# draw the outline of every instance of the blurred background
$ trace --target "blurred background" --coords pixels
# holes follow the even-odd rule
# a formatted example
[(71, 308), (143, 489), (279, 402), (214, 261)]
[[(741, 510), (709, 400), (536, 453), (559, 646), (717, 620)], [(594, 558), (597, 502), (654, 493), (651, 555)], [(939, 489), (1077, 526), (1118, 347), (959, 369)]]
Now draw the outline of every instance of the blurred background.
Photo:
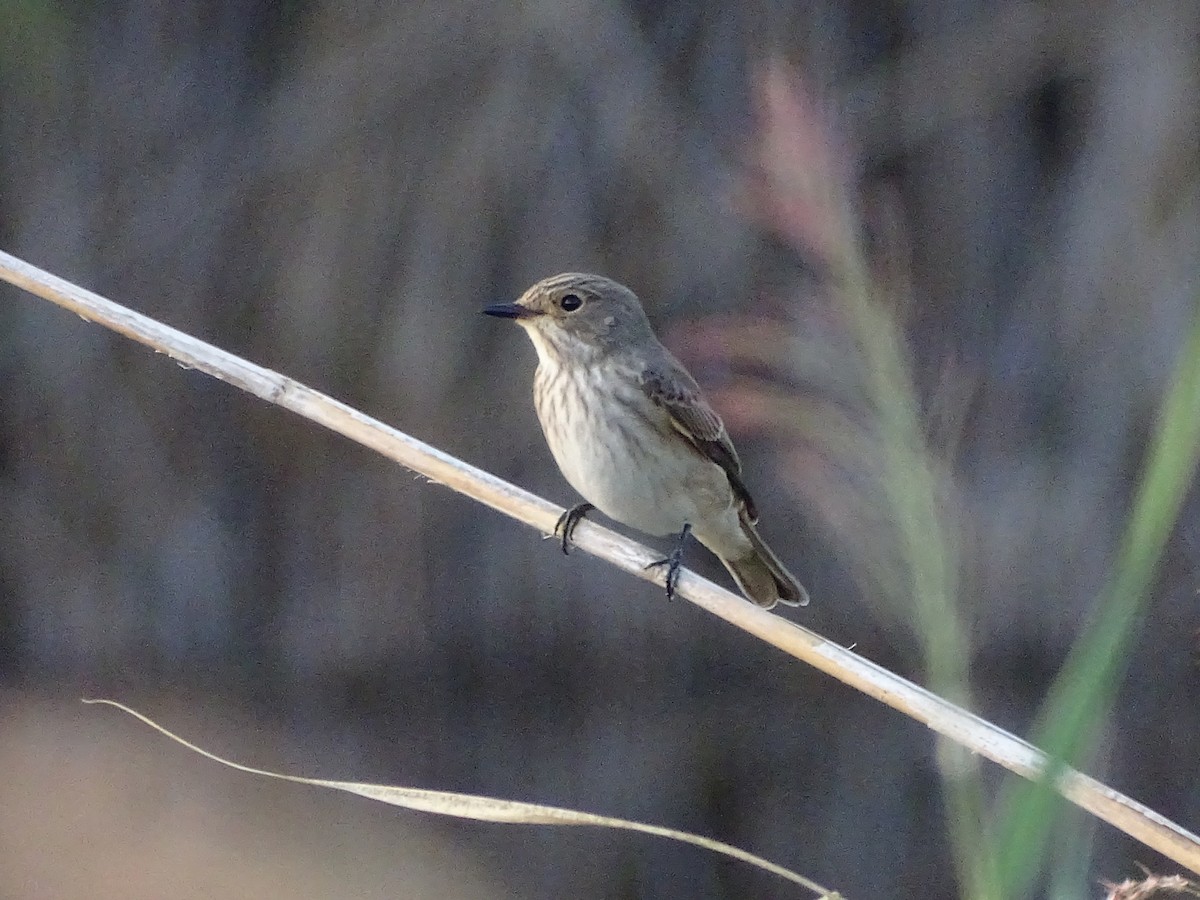
[[(924, 637), (896, 575), (894, 531), (876, 488), (865, 367), (838, 278), (857, 233), (880, 321), (902, 340), (941, 500), (976, 712), (1023, 734), (1109, 574), (1157, 410), (1200, 286), (1200, 5), (1192, 1), (683, 3), (606, 0), (339, 5), (307, 2), (45, 4), (0, 2), (0, 248), (352, 404), (402, 430), (565, 505), (576, 501), (545, 449), (529, 395), (536, 357), (522, 333), (477, 312), (560, 270), (599, 271), (630, 285), (727, 420), (761, 509), (764, 534), (813, 593), (812, 606), (783, 614), (924, 683)], [(932, 734), (904, 717), (583, 553), (566, 557), (530, 530), (294, 417), (5, 285), (0, 286), (0, 890), (8, 898), (292, 897), (743, 898), (792, 895), (772, 877), (700, 851), (627, 834), (443, 821), (225, 772), (79, 696), (120, 698), (218, 753), (303, 774), (473, 792), (574, 807), (701, 832), (769, 857), (856, 898), (958, 898)], [(1200, 506), (1193, 491), (1169, 547), (1090, 772), (1194, 831), (1200, 824)], [(1064, 822), (1036, 896), (1099, 897), (1098, 881), (1178, 868), (1106, 826), (1075, 816)], [(728, 585), (721, 569), (697, 550), (689, 564)], [(1006, 780), (984, 768), (989, 792)]]

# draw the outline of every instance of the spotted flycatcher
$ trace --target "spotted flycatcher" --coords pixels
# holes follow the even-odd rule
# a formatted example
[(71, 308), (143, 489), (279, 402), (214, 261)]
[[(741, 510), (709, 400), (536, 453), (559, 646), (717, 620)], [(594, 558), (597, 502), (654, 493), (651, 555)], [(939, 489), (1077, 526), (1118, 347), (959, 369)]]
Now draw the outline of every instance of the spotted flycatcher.
[(540, 423), (554, 458), (567, 480), (588, 501), (565, 512), (556, 526), (565, 553), (578, 520), (596, 507), (613, 519), (651, 535), (678, 534), (676, 547), (666, 560), (668, 597), (674, 593), (684, 544), (690, 532), (722, 561), (748, 599), (769, 610), (777, 603), (807, 605), (809, 595), (756, 533), (757, 509), (741, 477), (741, 463), (724, 426), (682, 364), (656, 339), (636, 294), (622, 285), (598, 275), (565, 273), (535, 283), (515, 303), (487, 306), (485, 314), (513, 319), (525, 328), (540, 358), (534, 381), (534, 400)]

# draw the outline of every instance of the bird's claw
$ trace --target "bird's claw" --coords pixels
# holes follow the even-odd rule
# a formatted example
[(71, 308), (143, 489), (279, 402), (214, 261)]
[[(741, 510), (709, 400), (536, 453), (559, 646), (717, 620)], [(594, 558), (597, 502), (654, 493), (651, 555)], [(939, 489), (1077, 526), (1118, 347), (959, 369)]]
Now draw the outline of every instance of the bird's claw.
[(644, 568), (649, 569), (666, 566), (667, 570), (665, 580), (666, 593), (669, 601), (674, 599), (682, 565), (683, 552), (686, 541), (691, 531), (691, 525), (686, 523), (679, 536), (675, 547), (667, 557), (647, 564)]
[(561, 538), (561, 549), (565, 555), (569, 553), (569, 547), (573, 533), (581, 520), (595, 508), (593, 504), (585, 502), (576, 505), (564, 511), (557, 520), (552, 534)]
[(646, 564), (645, 569), (657, 568), (667, 566), (665, 584), (667, 597), (669, 601), (674, 599), (676, 589), (681, 569), (682, 554), (679, 550), (675, 550), (668, 557)]

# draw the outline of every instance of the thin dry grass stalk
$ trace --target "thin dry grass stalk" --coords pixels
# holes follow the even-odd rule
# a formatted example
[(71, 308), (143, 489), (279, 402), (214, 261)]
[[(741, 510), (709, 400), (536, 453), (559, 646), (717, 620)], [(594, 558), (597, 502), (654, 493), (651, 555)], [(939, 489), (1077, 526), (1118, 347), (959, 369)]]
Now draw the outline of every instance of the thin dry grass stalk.
[[(549, 534), (563, 509), (278, 373), (256, 365), (0, 252), (0, 278), (173, 358), (185, 367), (197, 369), (321, 424), (413, 470)], [(1027, 779), (1039, 779), (1047, 762), (1043, 753), (1021, 739), (811, 631), (768, 612), (689, 571), (682, 572), (677, 594), (716, 616), (924, 724), (945, 737)], [(1200, 874), (1200, 838), (1136, 801), (1075, 770), (1064, 769), (1054, 787), (1067, 799), (1191, 871)], [(662, 571), (645, 568), (659, 555), (639, 543), (586, 520), (574, 536), (579, 547), (636, 576), (662, 584)]]
[(253, 775), (345, 792), (402, 808), (477, 821), (513, 824), (596, 827), (637, 832), (690, 844), (747, 863), (812, 891), (819, 900), (843, 900), (842, 896), (791, 870), (729, 844), (684, 831), (564, 808), (484, 796), (391, 785), (340, 781), (303, 777), (256, 768), (221, 757), (190, 742), (165, 728), (146, 716), (120, 703), (103, 699), (84, 699), (84, 703), (111, 706), (135, 718), (189, 750), (232, 769)]

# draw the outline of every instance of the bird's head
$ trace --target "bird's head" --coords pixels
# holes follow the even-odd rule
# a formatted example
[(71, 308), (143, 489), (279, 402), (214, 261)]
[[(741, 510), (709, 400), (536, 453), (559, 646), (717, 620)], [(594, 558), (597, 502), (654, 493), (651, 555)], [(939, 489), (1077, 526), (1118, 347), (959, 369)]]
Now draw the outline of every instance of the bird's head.
[(630, 289), (610, 279), (593, 274), (565, 273), (539, 281), (526, 290), (516, 302), (497, 304), (484, 308), (484, 314), (512, 319), (525, 328), (544, 361), (548, 355), (557, 361), (584, 362), (617, 349), (641, 345), (648, 338), (657, 344), (638, 298)]

